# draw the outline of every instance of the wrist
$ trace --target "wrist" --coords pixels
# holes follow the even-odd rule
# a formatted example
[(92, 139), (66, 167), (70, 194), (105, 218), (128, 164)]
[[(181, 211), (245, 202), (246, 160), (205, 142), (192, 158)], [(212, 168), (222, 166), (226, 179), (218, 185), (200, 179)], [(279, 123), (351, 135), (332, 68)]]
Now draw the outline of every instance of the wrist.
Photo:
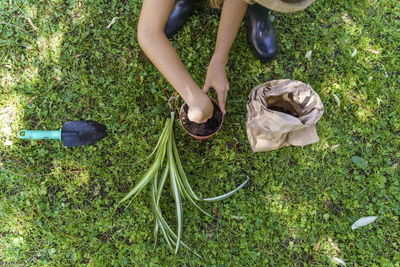
[(184, 98), (184, 100), (188, 105), (189, 107), (193, 106), (198, 105), (199, 101), (200, 103), (204, 103), (206, 101), (207, 95), (199, 88), (190, 92), (190, 96), (186, 98)]
[(215, 51), (211, 59), (210, 64), (211, 65), (218, 65), (225, 66), (227, 64), (228, 58), (227, 56), (222, 53), (217, 53), (219, 52)]

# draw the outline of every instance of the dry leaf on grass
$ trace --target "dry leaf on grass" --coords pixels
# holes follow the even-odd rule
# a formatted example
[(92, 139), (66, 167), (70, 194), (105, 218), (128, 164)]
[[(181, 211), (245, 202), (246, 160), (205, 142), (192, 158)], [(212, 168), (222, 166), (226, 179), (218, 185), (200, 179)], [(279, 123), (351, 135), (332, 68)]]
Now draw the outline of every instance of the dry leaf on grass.
[(319, 239), (318, 241), (314, 247), (313, 248), (314, 251), (318, 251), (321, 243)]
[(13, 143), (11, 140), (7, 139), (4, 143), (4, 146), (11, 146)]
[(332, 146), (331, 151), (335, 150), (341, 145), (338, 144), (336, 144)]
[(353, 224), (351, 228), (353, 229), (351, 230), (354, 230), (360, 227), (365, 226), (373, 222), (377, 219), (377, 216), (370, 216), (366, 217), (363, 217), (358, 220), (355, 222)]
[(109, 29), (116, 21), (117, 17), (114, 17), (106, 28)]
[(305, 58), (308, 60), (310, 60), (312, 55), (312, 50), (308, 50), (310, 51), (306, 52)]
[(342, 259), (335, 257), (332, 258), (334, 262), (343, 266), (346, 266), (346, 264)]
[(372, 49), (368, 49), (366, 50), (374, 54), (379, 54), (380, 52), (378, 50)]
[(35, 31), (38, 32), (38, 30), (35, 25), (34, 25), (32, 21), (29, 17), (23, 16), (28, 22)]
[(390, 168), (390, 172), (391, 174), (399, 167), (399, 163), (397, 163), (393, 164)]
[(340, 250), (338, 246), (333, 242), (332, 238), (327, 235), (326, 236), (326, 237), (328, 241), (332, 247), (333, 248), (338, 252), (340, 253)]
[(338, 106), (342, 105), (341, 104), (339, 97), (335, 94), (333, 94), (335, 100)]

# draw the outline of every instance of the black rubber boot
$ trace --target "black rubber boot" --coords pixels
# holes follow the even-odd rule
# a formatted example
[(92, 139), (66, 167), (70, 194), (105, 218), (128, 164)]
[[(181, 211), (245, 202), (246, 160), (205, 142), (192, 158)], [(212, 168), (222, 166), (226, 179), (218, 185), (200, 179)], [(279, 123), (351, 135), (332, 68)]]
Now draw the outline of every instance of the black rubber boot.
[(188, 19), (191, 14), (193, 11), (198, 0), (176, 0), (174, 7), (171, 13), (165, 26), (165, 27), (164, 31), (167, 37), (168, 38), (172, 38), (178, 31)]
[(254, 4), (252, 5), (248, 5), (246, 16), (248, 25), (248, 38), (250, 45), (251, 49), (256, 57), (263, 62), (267, 62), (272, 60), (276, 57), (278, 48), (274, 29), (272, 24), (269, 18), (269, 10), (266, 8), (258, 4)]

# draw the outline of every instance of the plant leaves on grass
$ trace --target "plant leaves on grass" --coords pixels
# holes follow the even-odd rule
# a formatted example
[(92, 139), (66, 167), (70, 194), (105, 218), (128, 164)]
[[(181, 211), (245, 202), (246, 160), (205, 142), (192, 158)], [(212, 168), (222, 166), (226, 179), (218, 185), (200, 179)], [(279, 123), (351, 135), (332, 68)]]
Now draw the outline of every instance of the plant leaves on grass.
[[(183, 217), (182, 198), (188, 200), (195, 207), (208, 216), (214, 218), (210, 214), (203, 210), (195, 201), (218, 201), (229, 197), (247, 184), (249, 178), (235, 189), (225, 194), (215, 197), (202, 199), (194, 193), (189, 183), (181, 163), (174, 138), (173, 131), (174, 112), (171, 112), (169, 117), (166, 121), (162, 132), (154, 150), (150, 155), (150, 157), (155, 154), (155, 159), (151, 166), (145, 173), (139, 182), (123, 199), (119, 201), (115, 209), (123, 202), (131, 199), (128, 206), (136, 195), (152, 180), (151, 197), (151, 203), (153, 214), (156, 220), (154, 231), (155, 246), (156, 245), (159, 229), (160, 229), (170, 249), (178, 253), (179, 247), (181, 245), (193, 252), (199, 257), (202, 257), (182, 242), (183, 222)], [(171, 192), (176, 204), (176, 219), (177, 223), (176, 232), (174, 232), (163, 217), (160, 204), (161, 193), (168, 176), (170, 179)], [(162, 173), (160, 181), (158, 181), (158, 173)]]
[(377, 219), (377, 216), (369, 216), (367, 217), (363, 217), (359, 219), (355, 222), (353, 224), (351, 228), (353, 230), (354, 230), (360, 227), (365, 226), (373, 222)]
[(358, 166), (363, 169), (366, 169), (368, 167), (368, 163), (364, 158), (357, 156), (352, 156), (351, 160), (352, 160), (353, 164), (354, 163)]
[(333, 94), (334, 98), (336, 102), (337, 106), (340, 106), (341, 104), (340, 98), (335, 94)]
[(346, 266), (346, 263), (341, 259), (333, 256), (333, 258), (332, 258), (334, 262), (343, 266)]

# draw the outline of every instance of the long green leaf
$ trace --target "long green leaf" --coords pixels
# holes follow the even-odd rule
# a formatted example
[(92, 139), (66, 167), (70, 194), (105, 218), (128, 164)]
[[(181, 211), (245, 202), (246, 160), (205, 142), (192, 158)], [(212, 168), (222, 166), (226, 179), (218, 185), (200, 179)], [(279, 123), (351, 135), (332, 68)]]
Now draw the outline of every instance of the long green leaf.
[(156, 160), (152, 165), (150, 169), (145, 173), (143, 177), (137, 185), (121, 200), (119, 201), (118, 205), (130, 198), (132, 196), (141, 191), (144, 187), (144, 186), (148, 184), (154, 176), (155, 174), (158, 170), (160, 166), (160, 162), (159, 164)]
[[(179, 156), (174, 138), (173, 139), (173, 146), (174, 154), (177, 165), (181, 179), (181, 181), (185, 188), (187, 192), (192, 198), (196, 200), (200, 200), (209, 202), (221, 200), (226, 198), (230, 196), (236, 192), (240, 189), (247, 183), (249, 179), (247, 179), (244, 183), (234, 190), (226, 194), (210, 198), (204, 199), (202, 199), (195, 194), (192, 189), (189, 183), (182, 166)], [(207, 213), (205, 213), (209, 216), (211, 216)], [(201, 209), (200, 210), (204, 212), (203, 213), (205, 212)]]
[[(178, 239), (176, 235), (171, 229), (162, 215), (161, 210), (161, 209), (153, 204), (157, 204), (157, 199), (156, 199), (154, 194), (152, 194), (152, 205), (154, 205), (154, 210), (152, 211), (156, 212), (154, 214), (156, 217), (157, 221), (159, 224), (163, 232), (163, 234), (168, 244), (171, 240), (175, 244), (174, 239)], [(172, 247), (170, 245), (170, 247), (172, 251)], [(164, 231), (167, 230), (167, 232)]]
[(211, 218), (215, 219), (215, 217), (208, 213), (204, 210), (189, 196), (185, 190), (184, 193), (185, 195), (186, 193), (186, 198), (189, 200), (192, 205), (198, 209), (203, 213)]
[[(171, 229), (163, 217), (159, 205), (160, 197), (162, 192), (163, 186), (167, 177), (170, 172), (170, 165), (167, 164), (164, 170), (158, 186), (157, 194), (155, 202), (156, 202), (156, 213), (155, 215), (160, 228), (162, 231), (165, 239), (172, 251), (172, 249), (170, 245), (171, 242), (177, 246), (180, 244), (184, 246), (184, 247), (192, 252), (199, 257), (202, 258), (199, 254), (194, 251), (189, 247), (182, 241), (181, 241), (179, 237), (179, 242), (173, 241), (178, 239), (178, 237)], [(169, 138), (173, 137), (172, 128), (173, 120), (172, 121), (171, 119), (170, 124), (171, 130)], [(171, 115), (172, 120), (173, 118), (173, 114), (172, 112)]]
[[(165, 181), (168, 175), (169, 166), (167, 164), (164, 168), (163, 174), (162, 175), (160, 179), (160, 182), (157, 189), (153, 189), (157, 191), (155, 195), (156, 196), (153, 196), (152, 202), (154, 202), (155, 208), (160, 213), (158, 214), (162, 214), (159, 205), (159, 203), (161, 195)], [(172, 250), (172, 248), (169, 240), (171, 239), (167, 236), (167, 235), (164, 228), (158, 220), (156, 215), (154, 215), (156, 218), (156, 225), (159, 225), (162, 231), (164, 237), (167, 243), (171, 250)]]
[(178, 182), (186, 199), (188, 199), (191, 203), (194, 206), (206, 215), (212, 218), (214, 218), (214, 217), (201, 208), (195, 201), (196, 200), (201, 200), (193, 191), (189, 183), (188, 182), (187, 178), (183, 169), (177, 149), (174, 136), (172, 134), (172, 144), (174, 159), (175, 159), (177, 168), (178, 168), (179, 176)]
[[(175, 233), (174, 233), (166, 222), (162, 215), (157, 213), (156, 215), (159, 221), (160, 225), (160, 229), (164, 229), (168, 232), (167, 233), (163, 233), (168, 243), (168, 239), (173, 245), (176, 245), (176, 241), (173, 241), (177, 239), (177, 237)], [(180, 244), (187, 249), (192, 252), (197, 256), (201, 258), (202, 258), (200, 255), (193, 250), (187, 245), (182, 241), (180, 241)], [(170, 247), (172, 251), (172, 247), (170, 245)]]
[(197, 200), (201, 200), (193, 191), (189, 183), (185, 173), (183, 169), (177, 149), (174, 137), (172, 137), (172, 145), (175, 159), (176, 163), (180, 176), (182, 179), (181, 180), (187, 192), (193, 199)]
[(189, 200), (191, 204), (202, 212), (206, 215), (212, 218), (214, 218), (214, 217), (201, 208), (190, 195), (186, 190), (182, 182), (181, 176), (178, 175), (178, 179), (177, 180), (178, 184), (181, 189), (182, 192), (185, 199)]
[[(155, 212), (156, 212), (155, 215), (160, 225), (160, 229), (162, 229), (164, 236), (168, 242), (169, 239), (172, 243), (176, 244), (177, 243), (173, 240), (177, 240), (177, 236), (172, 230), (166, 221), (163, 217), (161, 213), (161, 211), (156, 209)], [(182, 241), (180, 241), (180, 244), (190, 251), (192, 252), (199, 257), (202, 258), (202, 257), (188, 246)]]
[(159, 226), (167, 243), (171, 250), (173, 250), (170, 242), (170, 238), (165, 231), (165, 230), (162, 224), (158, 218), (157, 214), (160, 214), (161, 216), (161, 211), (159, 207), (157, 206), (157, 202), (156, 197), (158, 192), (157, 191), (157, 181), (153, 182), (152, 191), (152, 201), (151, 201), (153, 213), (156, 219), (156, 224), (154, 232), (155, 238), (155, 243), (157, 240), (157, 231)]
[(165, 137), (168, 131), (169, 125), (169, 123), (171, 119), (170, 118), (166, 118), (168, 119), (166, 120), (165, 125), (161, 134), (159, 138), (155, 148), (154, 148), (152, 152), (146, 159), (150, 158), (157, 150), (159, 147), (161, 143)]
[(203, 199), (205, 201), (213, 202), (214, 201), (218, 201), (226, 198), (230, 196), (239, 190), (244, 186), (246, 185), (249, 180), (249, 178), (246, 178), (248, 179), (235, 189), (226, 194), (215, 197)]
[(171, 164), (167, 163), (170, 165), (170, 171), (169, 169), (170, 175), (170, 176), (174, 175), (176, 178), (177, 184), (177, 188), (180, 195), (183, 195), (185, 189), (179, 181), (180, 181), (179, 172), (178, 173), (174, 160), (172, 152), (170, 155), (171, 159)]
[[(165, 156), (166, 152), (166, 144), (169, 138), (166, 134), (162, 139), (159, 147), (157, 153), (156, 158), (149, 169), (145, 173), (140, 181), (123, 199), (118, 202), (117, 207), (123, 202), (141, 191), (151, 180), (154, 176), (155, 174), (160, 168)], [(166, 126), (167, 132), (168, 130), (170, 135), (171, 125), (170, 121), (167, 121)]]
[(170, 171), (171, 190), (176, 203), (177, 227), (177, 239), (175, 251), (175, 254), (177, 254), (182, 234), (182, 228), (183, 215), (182, 204), (179, 190), (178, 188), (177, 179), (179, 179), (177, 176), (176, 167), (174, 164), (173, 158), (172, 143), (172, 132), (171, 135), (167, 145), (168, 146), (167, 150), (168, 156), (167, 158), (170, 169)]
[[(157, 173), (154, 177), (152, 186), (151, 191), (152, 196), (152, 200), (156, 197), (157, 193), (157, 177), (158, 171)], [(154, 234), (154, 245), (153, 249), (154, 251), (157, 243), (158, 235), (158, 231), (159, 225), (156, 218), (155, 219), (156, 223), (155, 221)], [(152, 206), (151, 204), (154, 213), (155, 213), (154, 209), (156, 208), (154, 201), (152, 201)]]
[[(154, 183), (153, 185), (154, 191), (157, 191), (155, 195), (151, 196), (153, 197), (154, 208), (157, 226), (158, 224), (160, 228), (168, 245), (171, 249), (172, 251), (171, 242), (174, 243), (173, 238), (169, 236), (165, 230), (166, 227), (169, 233), (173, 233), (163, 217), (162, 216), (161, 210), (159, 204), (160, 199), (164, 184), (169, 172), (169, 168), (170, 168), (168, 164), (166, 164), (158, 186), (158, 189), (154, 188)], [(172, 120), (167, 120), (166, 125), (165, 138), (165, 142), (168, 143), (170, 139), (172, 128), (173, 120), (171, 119)], [(173, 117), (173, 113), (172, 112), (171, 117)]]
[[(161, 223), (159, 219), (158, 221), (158, 225), (159, 224), (163, 234), (164, 238), (166, 241), (168, 245), (171, 250), (172, 251), (173, 251), (173, 247), (171, 246), (174, 245), (173, 242), (172, 238), (169, 236), (168, 235), (164, 227)], [(172, 245), (171, 244), (172, 242)]]
[(155, 221), (155, 223), (153, 235), (154, 237), (154, 243), (153, 250), (155, 250), (157, 243), (158, 237), (158, 233), (159, 225), (157, 219), (155, 218), (156, 223)]
[(156, 200), (156, 204), (158, 207), (160, 199), (164, 184), (169, 173), (169, 166), (167, 163), (166, 166), (165, 165), (163, 173), (160, 179), (160, 182), (158, 186)]

